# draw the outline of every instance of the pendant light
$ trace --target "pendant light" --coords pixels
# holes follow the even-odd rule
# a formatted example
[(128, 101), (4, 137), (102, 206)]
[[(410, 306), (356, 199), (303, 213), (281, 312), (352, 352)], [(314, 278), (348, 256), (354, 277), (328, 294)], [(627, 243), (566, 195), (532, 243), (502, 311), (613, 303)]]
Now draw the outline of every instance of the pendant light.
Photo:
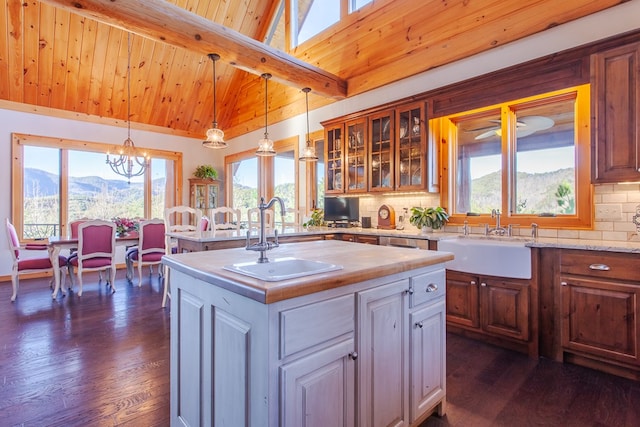
[(306, 102), (306, 145), (302, 155), (299, 159), (300, 161), (313, 162), (318, 160), (315, 147), (312, 144), (310, 140), (309, 112), (308, 94), (312, 89), (308, 87), (306, 87), (301, 90), (305, 92)]
[(212, 128), (208, 129), (206, 133), (206, 140), (202, 144), (204, 147), (216, 149), (226, 148), (228, 145), (224, 140), (224, 132), (217, 127), (216, 102), (216, 63), (220, 58), (219, 54), (211, 53), (207, 55), (213, 61), (213, 117)]
[(130, 108), (131, 100), (131, 80), (130, 76), (131, 62), (131, 33), (128, 33), (127, 46), (127, 137), (122, 146), (116, 149), (116, 154), (113, 158), (108, 151), (107, 153), (106, 163), (111, 167), (112, 171), (121, 176), (126, 177), (129, 183), (132, 177), (140, 176), (144, 174), (149, 164), (149, 160), (145, 153), (138, 153), (131, 136)]
[(265, 128), (264, 137), (258, 141), (258, 149), (256, 152), (256, 156), (274, 156), (276, 153), (273, 147), (273, 141), (269, 139), (268, 134), (267, 126), (268, 122), (267, 118), (268, 108), (267, 104), (268, 102), (268, 80), (273, 76), (269, 73), (265, 73), (260, 76), (265, 80)]

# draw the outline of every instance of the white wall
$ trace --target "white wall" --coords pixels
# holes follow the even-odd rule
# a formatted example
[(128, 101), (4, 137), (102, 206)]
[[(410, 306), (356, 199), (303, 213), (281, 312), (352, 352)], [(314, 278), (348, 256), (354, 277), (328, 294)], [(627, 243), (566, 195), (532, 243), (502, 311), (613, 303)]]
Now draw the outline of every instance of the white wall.
[[(632, 0), (604, 11), (492, 50), (403, 80), (387, 86), (324, 107), (310, 112), (311, 132), (322, 129), (319, 122), (420, 93), (563, 50), (640, 28), (640, 0)], [(41, 115), (0, 109), (0, 200), (10, 201), (11, 177), (11, 132), (23, 133), (112, 144), (120, 144), (126, 137), (126, 128), (49, 117)], [(178, 151), (183, 152), (184, 188), (188, 188), (187, 179), (198, 164), (211, 163), (219, 172), (223, 172), (224, 156), (234, 153), (255, 148), (263, 133), (262, 129), (228, 141), (230, 147), (221, 151), (202, 148), (200, 140), (138, 130), (134, 128), (131, 136), (137, 146)], [(300, 148), (304, 146), (305, 118), (303, 114), (286, 121), (269, 126), (270, 137), (274, 140), (280, 140), (299, 134)], [(5, 238), (0, 238), (0, 276), (10, 274), (10, 256)], [(10, 204), (1, 204), (0, 209), (0, 220), (10, 216)], [(188, 191), (184, 191), (184, 203), (188, 203)], [(425, 196), (425, 203), (432, 201), (433, 195)], [(404, 207), (401, 201), (395, 210)]]

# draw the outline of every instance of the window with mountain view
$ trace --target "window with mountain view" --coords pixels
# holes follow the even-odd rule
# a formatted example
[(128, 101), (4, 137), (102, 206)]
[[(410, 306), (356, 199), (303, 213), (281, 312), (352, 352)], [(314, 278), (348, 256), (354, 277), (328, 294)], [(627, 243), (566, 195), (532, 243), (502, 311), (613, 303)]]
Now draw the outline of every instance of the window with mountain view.
[[(588, 85), (569, 89), (476, 110), (448, 117), (446, 121), (451, 124), (449, 133), (455, 141), (449, 163), (453, 180), (449, 196), (453, 206), (453, 214), (463, 216), (478, 214), (490, 214), (493, 209), (499, 209), (510, 216), (549, 218), (576, 218), (586, 213), (579, 211), (579, 199), (583, 199), (583, 205), (588, 203), (590, 192), (588, 181), (589, 166), (588, 153), (590, 136), (588, 130)], [(587, 178), (579, 180), (579, 175)]]
[[(111, 170), (105, 161), (105, 144), (15, 134), (13, 150), (15, 154), (13, 167), (22, 170), (18, 180), (14, 180), (12, 203), (16, 206), (23, 206), (23, 209), (14, 209), (13, 222), (22, 233), (23, 240), (40, 239), (66, 234), (66, 224), (80, 218), (112, 219), (116, 217), (139, 218), (162, 218), (166, 203), (173, 203), (176, 185), (173, 181), (175, 163), (181, 159), (179, 154), (157, 150), (147, 150), (152, 158), (148, 172), (143, 176), (132, 178), (131, 183)], [(144, 194), (151, 194), (147, 199)]]

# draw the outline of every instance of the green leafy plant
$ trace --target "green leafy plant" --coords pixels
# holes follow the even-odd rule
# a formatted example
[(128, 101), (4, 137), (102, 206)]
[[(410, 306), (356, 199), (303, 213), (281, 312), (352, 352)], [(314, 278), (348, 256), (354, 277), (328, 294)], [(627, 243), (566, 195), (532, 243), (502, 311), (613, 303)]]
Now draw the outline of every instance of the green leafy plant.
[(303, 224), (304, 227), (315, 226), (322, 226), (324, 223), (324, 211), (321, 209), (314, 209), (311, 214), (311, 216), (309, 220)]
[(420, 207), (412, 207), (409, 222), (413, 225), (419, 228), (428, 227), (435, 229), (440, 229), (448, 222), (449, 216), (445, 210), (441, 207), (430, 207), (426, 208)]
[(194, 176), (201, 179), (216, 179), (218, 178), (218, 174), (216, 170), (210, 165), (201, 165), (196, 168), (196, 169), (194, 173)]

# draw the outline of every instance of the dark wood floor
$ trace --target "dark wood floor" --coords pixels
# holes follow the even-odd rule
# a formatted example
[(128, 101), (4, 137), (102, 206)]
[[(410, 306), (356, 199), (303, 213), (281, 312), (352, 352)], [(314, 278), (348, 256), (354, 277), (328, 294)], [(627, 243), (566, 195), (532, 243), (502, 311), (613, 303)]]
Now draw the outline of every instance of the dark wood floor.
[[(96, 274), (86, 281), (82, 299), (73, 294), (52, 302), (46, 279), (23, 280), (17, 302), (10, 303), (10, 283), (0, 283), (0, 426), (169, 426), (169, 309), (161, 309), (161, 285), (156, 275), (144, 278), (142, 289), (131, 285), (125, 280), (123, 271), (118, 271), (117, 292), (111, 295), (103, 284), (98, 287)], [(447, 415), (441, 419), (433, 415), (420, 427), (459, 426), (640, 426), (640, 383), (571, 365), (562, 364), (543, 359), (532, 360), (523, 355), (449, 334), (447, 349)]]

